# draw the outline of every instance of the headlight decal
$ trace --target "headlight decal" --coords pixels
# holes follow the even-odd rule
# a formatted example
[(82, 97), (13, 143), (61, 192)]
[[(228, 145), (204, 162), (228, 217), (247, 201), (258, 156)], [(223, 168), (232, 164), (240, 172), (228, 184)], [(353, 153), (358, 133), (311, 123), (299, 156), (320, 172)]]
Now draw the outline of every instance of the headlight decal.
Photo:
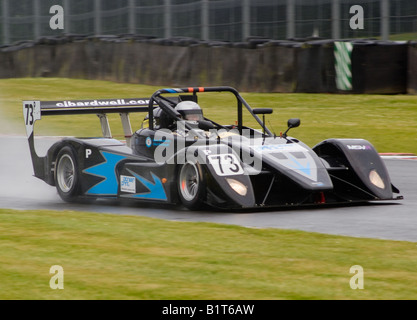
[(226, 180), (230, 186), (235, 192), (241, 196), (246, 196), (248, 189), (243, 183), (239, 181), (234, 179), (226, 178)]
[(381, 189), (385, 189), (385, 184), (383, 180), (377, 172), (376, 170), (371, 170), (369, 174), (369, 178), (372, 184)]

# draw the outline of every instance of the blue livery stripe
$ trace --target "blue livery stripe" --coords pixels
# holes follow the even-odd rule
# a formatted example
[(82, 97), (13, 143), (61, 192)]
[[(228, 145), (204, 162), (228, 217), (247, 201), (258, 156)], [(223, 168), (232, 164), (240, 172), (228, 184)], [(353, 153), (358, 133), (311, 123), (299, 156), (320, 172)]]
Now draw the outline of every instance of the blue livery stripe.
[(127, 157), (107, 152), (103, 152), (99, 151), (105, 159), (105, 162), (99, 164), (84, 170), (84, 174), (85, 173), (100, 177), (105, 179), (91, 188), (85, 193), (88, 195), (117, 195), (118, 189), (118, 184), (116, 172), (116, 167), (118, 163)]

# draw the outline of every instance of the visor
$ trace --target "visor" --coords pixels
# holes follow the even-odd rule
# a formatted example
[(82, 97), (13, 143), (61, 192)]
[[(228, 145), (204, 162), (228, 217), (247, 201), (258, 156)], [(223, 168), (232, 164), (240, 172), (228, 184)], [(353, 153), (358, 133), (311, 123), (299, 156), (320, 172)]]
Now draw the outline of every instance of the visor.
[(199, 121), (204, 120), (203, 114), (201, 110), (183, 110), (181, 112), (184, 118), (184, 120), (193, 121)]

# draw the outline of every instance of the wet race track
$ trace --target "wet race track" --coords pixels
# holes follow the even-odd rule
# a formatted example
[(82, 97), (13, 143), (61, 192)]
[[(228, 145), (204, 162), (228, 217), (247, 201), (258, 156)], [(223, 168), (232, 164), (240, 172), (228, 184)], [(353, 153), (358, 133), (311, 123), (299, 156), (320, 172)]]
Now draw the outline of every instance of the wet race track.
[[(6, 208), (22, 210), (42, 209), (49, 210), (72, 210), (102, 213), (137, 215), (176, 221), (189, 221), (210, 222), (239, 225), (247, 227), (293, 229), (331, 234), (373, 238), (400, 240), (417, 242), (417, 160), (400, 160), (386, 159), (385, 161), (393, 183), (400, 190), (405, 200), (375, 203), (368, 205), (340, 207), (315, 208), (237, 213), (200, 211), (194, 212), (179, 208), (158, 208), (133, 204), (122, 204), (118, 202), (100, 201), (93, 204), (71, 204), (63, 202), (58, 195), (55, 188), (32, 176), (33, 172), (27, 140), (23, 137), (11, 136), (0, 136), (0, 208)], [(42, 155), (43, 150), (54, 141), (38, 141), (39, 155)]]

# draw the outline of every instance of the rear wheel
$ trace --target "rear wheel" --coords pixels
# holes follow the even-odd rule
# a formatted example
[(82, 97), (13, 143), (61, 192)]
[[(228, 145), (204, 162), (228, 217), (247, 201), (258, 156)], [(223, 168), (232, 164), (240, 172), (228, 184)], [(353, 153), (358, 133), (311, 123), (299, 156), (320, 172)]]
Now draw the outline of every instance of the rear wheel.
[(206, 198), (206, 190), (205, 181), (201, 166), (200, 164), (188, 162), (180, 168), (178, 176), (178, 188), (179, 196), (183, 205), (189, 209), (194, 210), (199, 209), (204, 202)]
[(55, 169), (55, 184), (58, 192), (61, 198), (66, 201), (70, 202), (76, 200), (79, 193), (79, 181), (78, 166), (75, 155), (74, 151), (69, 147), (64, 147), (59, 152), (56, 160)]

